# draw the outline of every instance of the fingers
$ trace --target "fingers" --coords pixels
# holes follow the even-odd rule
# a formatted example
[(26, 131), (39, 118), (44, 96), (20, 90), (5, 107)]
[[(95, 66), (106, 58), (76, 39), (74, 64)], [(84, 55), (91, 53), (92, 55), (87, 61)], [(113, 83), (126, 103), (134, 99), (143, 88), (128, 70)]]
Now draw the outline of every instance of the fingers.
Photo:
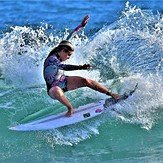
[(91, 67), (91, 65), (89, 64), (84, 64), (83, 67), (83, 69), (90, 69)]

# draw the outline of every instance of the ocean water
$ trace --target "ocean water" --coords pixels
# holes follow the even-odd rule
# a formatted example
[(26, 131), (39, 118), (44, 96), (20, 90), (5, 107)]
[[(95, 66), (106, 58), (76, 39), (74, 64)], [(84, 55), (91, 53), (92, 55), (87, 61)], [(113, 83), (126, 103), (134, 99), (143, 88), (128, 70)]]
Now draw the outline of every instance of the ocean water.
[[(145, 1), (135, 0), (127, 1), (119, 0), (113, 1), (109, 0), (87, 1), (58, 0), (52, 1), (44, 0), (32, 1), (9, 1), (0, 1), (0, 68), (0, 162), (9, 163), (38, 163), (54, 163), (67, 162), (74, 163), (78, 162), (83, 163), (87, 162), (91, 163), (123, 163), (145, 163), (143, 162), (159, 163), (163, 162), (163, 50), (163, 2), (160, 0), (153, 0)], [(35, 119), (67, 110), (64, 106), (47, 95), (42, 73), (43, 62), (49, 51), (63, 39), (80, 23), (83, 17), (88, 14), (91, 16), (87, 26), (72, 40), (75, 47), (75, 53), (67, 63), (78, 64), (90, 63), (94, 68), (90, 71), (79, 71), (66, 73), (69, 75), (80, 75), (97, 81), (116, 92), (121, 93), (132, 88), (138, 83), (138, 88), (133, 97), (115, 106), (116, 109), (122, 112), (122, 115), (112, 114), (108, 112), (100, 116), (87, 121), (58, 129), (48, 131), (26, 132), (18, 132), (9, 130), (9, 127)], [(86, 87), (66, 93), (66, 95), (74, 107), (97, 101), (107, 97)]]

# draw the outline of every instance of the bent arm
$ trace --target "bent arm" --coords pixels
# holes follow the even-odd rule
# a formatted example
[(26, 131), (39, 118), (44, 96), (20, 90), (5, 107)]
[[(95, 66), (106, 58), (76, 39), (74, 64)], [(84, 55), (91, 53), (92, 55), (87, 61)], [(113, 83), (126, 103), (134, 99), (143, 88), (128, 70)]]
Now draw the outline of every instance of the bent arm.
[(66, 39), (66, 40), (70, 40), (72, 38), (84, 27), (85, 27), (85, 26), (87, 23), (90, 16), (88, 14), (87, 17), (86, 15), (82, 21), (82, 23), (75, 28), (68, 36)]

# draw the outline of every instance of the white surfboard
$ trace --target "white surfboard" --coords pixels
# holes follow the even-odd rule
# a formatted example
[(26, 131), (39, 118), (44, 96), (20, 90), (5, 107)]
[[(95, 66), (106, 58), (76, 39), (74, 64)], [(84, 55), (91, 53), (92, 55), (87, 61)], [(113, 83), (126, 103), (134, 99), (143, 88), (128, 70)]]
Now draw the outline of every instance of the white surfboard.
[(66, 112), (63, 112), (56, 115), (49, 116), (45, 118), (39, 120), (33, 121), (29, 123), (23, 124), (13, 127), (9, 128), (12, 130), (22, 131), (39, 130), (47, 130), (57, 128), (64, 126), (65, 126), (79, 122), (89, 119), (96, 116), (100, 114), (105, 110), (104, 106), (105, 100), (101, 100), (101, 101), (78, 107), (75, 111), (72, 117), (66, 117)]
[(75, 111), (73, 115), (74, 116), (68, 117), (65, 116), (66, 112), (63, 112), (56, 115), (52, 115), (42, 119), (33, 121), (25, 124), (21, 124), (17, 126), (11, 127), (8, 129), (19, 131), (23, 131), (48, 130), (57, 128), (65, 126), (86, 120), (94, 117), (101, 114), (109, 108), (119, 102), (126, 99), (134, 93), (137, 87), (137, 84), (135, 88), (135, 89), (131, 91), (130, 91), (126, 94), (122, 95), (120, 100), (116, 101), (112, 98), (111, 98), (104, 100), (100, 100), (99, 102), (93, 103), (78, 107)]

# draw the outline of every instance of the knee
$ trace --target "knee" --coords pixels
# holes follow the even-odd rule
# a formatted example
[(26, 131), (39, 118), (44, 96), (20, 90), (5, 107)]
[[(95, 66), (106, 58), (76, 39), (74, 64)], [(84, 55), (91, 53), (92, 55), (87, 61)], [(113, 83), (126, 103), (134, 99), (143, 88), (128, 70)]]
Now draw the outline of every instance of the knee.
[(55, 99), (56, 98), (61, 97), (63, 94), (63, 92), (61, 88), (57, 86), (53, 87), (49, 90), (49, 95), (50, 97)]

